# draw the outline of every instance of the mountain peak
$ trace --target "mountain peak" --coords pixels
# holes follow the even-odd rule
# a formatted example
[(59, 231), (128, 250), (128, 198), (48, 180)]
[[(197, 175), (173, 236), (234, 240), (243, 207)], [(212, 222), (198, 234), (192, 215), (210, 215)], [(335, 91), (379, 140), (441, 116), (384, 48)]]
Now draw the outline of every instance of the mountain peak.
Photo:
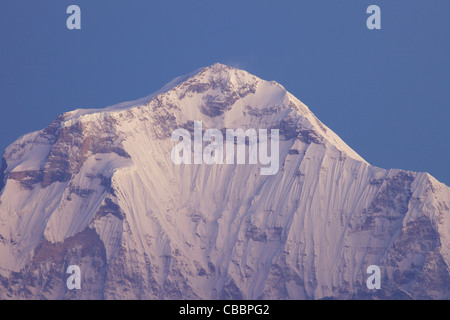
[(205, 67), (201, 69), (201, 72), (206, 71), (204, 72), (218, 73), (222, 73), (224, 74), (232, 72), (243, 72), (248, 73), (245, 71), (240, 69), (224, 64), (217, 62), (209, 66)]
[(236, 70), (238, 69), (233, 67), (217, 62), (216, 62), (211, 65), (207, 67), (204, 68), (204, 70), (209, 69), (215, 71), (215, 72), (219, 71), (232, 70)]
[[(0, 171), (0, 299), (20, 298), (141, 299), (306, 299), (333, 297), (340, 299), (373, 297), (449, 298), (450, 230), (450, 189), (426, 175), (402, 170), (387, 170), (369, 165), (328, 128), (320, 122), (308, 108), (276, 82), (265, 81), (244, 71), (221, 64), (214, 64), (175, 79), (160, 90), (142, 99), (101, 109), (78, 110), (64, 114), (43, 130), (23, 136), (6, 149)], [(201, 135), (210, 129), (220, 133), (229, 129), (257, 131), (279, 129), (279, 140), (273, 149), (279, 157), (279, 170), (271, 176), (261, 176), (260, 169), (266, 161), (233, 163), (176, 163), (170, 158), (177, 142), (172, 139), (175, 130), (180, 129), (187, 136), (196, 131), (194, 122), (202, 122)], [(383, 289), (381, 294), (366, 290), (367, 266), (378, 265), (383, 271)], [(81, 291), (73, 292), (66, 290), (67, 275), (64, 266), (79, 265), (84, 278)], [(259, 160), (269, 157), (267, 153), (259, 153)], [(247, 155), (251, 147), (241, 145)], [(192, 147), (192, 139), (187, 138), (185, 143)]]
[(246, 81), (259, 79), (245, 71), (220, 63), (215, 63), (207, 67), (199, 68), (189, 73), (174, 78), (160, 89), (142, 98), (134, 100), (122, 102), (114, 105), (102, 108), (86, 108), (78, 109), (65, 113), (64, 116), (66, 120), (71, 120), (78, 117), (90, 114), (108, 112), (114, 112), (121, 111), (145, 105), (149, 103), (153, 99), (159, 95), (167, 92), (175, 88), (184, 82), (191, 80), (191, 82), (200, 82), (205, 83), (210, 82), (226, 84), (226, 83), (233, 82), (237, 85), (242, 84)]
[(203, 68), (200, 72), (192, 77), (200, 82), (207, 83), (213, 83), (225, 85), (244, 86), (252, 84), (261, 80), (261, 79), (253, 75), (246, 71), (223, 64), (219, 63), (214, 63), (213, 65)]
[[(59, 119), (61, 127), (70, 127), (78, 123), (95, 122), (110, 116), (117, 117), (126, 112), (145, 107), (157, 108), (163, 107), (168, 114), (165, 118), (173, 117), (180, 126), (185, 122), (200, 120), (205, 122), (207, 126), (222, 129), (228, 127), (257, 127), (262, 125), (273, 128), (279, 127), (288, 139), (298, 136), (302, 132), (308, 131), (310, 135), (314, 136), (313, 140), (321, 141), (329, 144), (353, 159), (368, 163), (340, 139), (336, 134), (317, 119), (308, 107), (287, 91), (283, 86), (276, 82), (263, 80), (249, 72), (219, 63), (215, 63), (207, 67), (200, 68), (190, 73), (175, 78), (159, 90), (143, 98), (114, 105), (109, 107), (96, 109), (79, 109), (63, 114)], [(175, 129), (177, 123), (172, 123), (170, 128)]]

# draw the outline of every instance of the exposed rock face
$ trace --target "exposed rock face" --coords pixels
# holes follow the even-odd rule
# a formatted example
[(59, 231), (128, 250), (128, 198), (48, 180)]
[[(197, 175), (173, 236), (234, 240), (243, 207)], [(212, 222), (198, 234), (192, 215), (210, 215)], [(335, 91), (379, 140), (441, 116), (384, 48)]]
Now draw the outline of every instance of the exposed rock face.
[[(8, 278), (0, 276), (0, 281), (3, 287), (3, 298), (26, 299), (104, 299), (104, 295), (103, 291), (106, 278), (106, 259), (104, 246), (100, 240), (98, 234), (92, 229), (87, 228), (75, 236), (67, 238), (64, 242), (53, 244), (44, 239), (35, 250), (34, 256), (24, 269), (19, 272), (12, 272)], [(68, 265), (79, 265), (82, 271), (82, 278), (84, 278), (82, 290), (68, 290), (66, 284), (66, 280), (70, 275), (66, 273)]]
[[(277, 83), (264, 81), (243, 71), (217, 64), (175, 81), (146, 99), (97, 110), (76, 110), (62, 115), (45, 129), (22, 137), (5, 150), (0, 174), (0, 298), (5, 299), (395, 299), (450, 299), (450, 189), (427, 174), (398, 170), (386, 170), (371, 166), (314, 116), (309, 109)], [(204, 129), (280, 129), (280, 168), (276, 176), (259, 175), (261, 165), (173, 165), (170, 155), (175, 142), (171, 141), (171, 132), (180, 127), (194, 133), (193, 121), (202, 121)], [(367, 268), (376, 264), (382, 269), (382, 290), (370, 290), (366, 288)], [(69, 265), (79, 265), (82, 271), (82, 290), (68, 290), (66, 269)]]

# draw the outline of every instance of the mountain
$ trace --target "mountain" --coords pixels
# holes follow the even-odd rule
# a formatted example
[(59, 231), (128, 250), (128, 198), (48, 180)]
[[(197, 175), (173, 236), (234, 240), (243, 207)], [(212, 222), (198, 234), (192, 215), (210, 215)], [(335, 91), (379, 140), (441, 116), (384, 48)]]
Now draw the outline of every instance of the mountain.
[[(277, 83), (265, 81), (244, 71), (218, 63), (174, 80), (159, 91), (145, 98), (102, 109), (80, 109), (62, 114), (45, 129), (25, 135), (8, 147), (3, 155), (0, 179), (0, 299), (396, 299), (450, 299), (450, 189), (428, 174), (395, 169), (387, 170), (370, 165), (313, 115), (307, 107)], [(179, 127), (193, 133), (194, 121), (201, 121), (204, 129), (279, 129), (279, 171), (271, 175), (260, 175), (261, 164), (174, 164), (170, 154), (176, 143), (170, 137)], [(69, 290), (66, 285), (68, 265), (79, 265), (81, 272), (81, 290)], [(369, 290), (366, 285), (369, 265), (378, 265), (381, 271), (381, 290)]]

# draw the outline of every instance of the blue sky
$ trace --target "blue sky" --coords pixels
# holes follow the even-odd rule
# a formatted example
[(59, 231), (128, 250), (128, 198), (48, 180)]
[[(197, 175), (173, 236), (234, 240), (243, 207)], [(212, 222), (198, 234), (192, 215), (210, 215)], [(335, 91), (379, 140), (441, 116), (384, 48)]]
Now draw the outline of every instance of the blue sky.
[[(317, 117), (334, 131), (368, 162), (376, 166), (429, 172), (439, 180), (450, 186), (450, 128), (450, 0), (308, 0), (276, 1), (162, 0), (158, 1), (138, 0), (79, 1), (51, 0), (2, 0), (0, 4), (0, 144), (1, 151), (22, 134), (45, 127), (61, 113), (80, 107), (100, 107), (145, 96), (159, 88), (174, 77), (218, 61), (244, 69), (264, 79), (277, 81), (311, 108)], [(80, 5), (82, 12), (82, 30), (69, 31), (66, 27), (66, 8), (72, 4)], [(382, 12), (382, 30), (369, 31), (366, 27), (366, 8), (372, 4), (380, 5)]]

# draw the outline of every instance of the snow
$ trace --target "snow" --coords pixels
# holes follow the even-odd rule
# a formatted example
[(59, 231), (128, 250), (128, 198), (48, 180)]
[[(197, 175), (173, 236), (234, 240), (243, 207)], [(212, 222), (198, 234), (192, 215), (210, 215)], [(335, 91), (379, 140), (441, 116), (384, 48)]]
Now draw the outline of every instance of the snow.
[[(126, 254), (120, 260), (125, 273), (142, 275), (142, 285), (147, 287), (146, 298), (159, 298), (150, 292), (150, 276), (162, 289), (167, 282), (187, 283), (199, 298), (220, 298), (220, 290), (232, 280), (237, 283), (245, 298), (256, 299), (262, 296), (279, 298), (280, 294), (269, 284), (279, 282), (272, 269), (275, 265), (289, 270), (292, 278), (285, 281), (288, 298), (323, 297), (333, 295), (335, 288), (347, 283), (349, 291), (359, 281), (366, 265), (379, 263), (402, 228), (423, 213), (427, 215), (441, 235), (443, 258), (450, 265), (450, 216), (442, 214), (450, 203), (450, 189), (425, 173), (415, 174), (411, 187), (412, 198), (417, 199), (415, 207), (411, 205), (400, 224), (375, 220), (372, 229), (363, 229), (368, 210), (382, 188), (382, 184), (372, 183), (394, 177), (400, 170), (387, 170), (371, 166), (334, 133), (317, 119), (307, 107), (277, 83), (262, 80), (244, 71), (217, 64), (175, 79), (160, 90), (142, 99), (123, 103), (103, 109), (79, 109), (66, 114), (60, 128), (69, 127), (81, 122), (102, 125), (114, 118), (112, 128), (130, 159), (111, 153), (99, 153), (90, 155), (69, 182), (54, 183), (45, 188), (38, 184), (31, 190), (24, 190), (17, 181), (8, 180), (0, 199), (0, 235), (16, 243), (0, 243), (0, 274), (20, 270), (27, 265), (42, 237), (53, 243), (60, 243), (89, 227), (95, 229), (104, 245), (108, 265), (114, 265), (122, 249)], [(307, 143), (298, 139), (280, 140), (280, 170), (275, 176), (260, 176), (258, 165), (173, 165), (170, 156), (174, 144), (170, 139), (170, 121), (162, 120), (167, 113), (173, 116), (178, 127), (191, 121), (202, 121), (204, 128), (270, 128), (287, 118), (316, 133), (323, 139), (321, 143)], [(51, 148), (50, 142), (40, 132), (27, 135), (7, 149), (8, 172), (40, 169), (44, 166)], [(227, 90), (233, 92), (245, 86), (254, 86), (254, 93), (246, 94), (235, 101), (220, 115), (211, 118), (202, 112), (206, 96), (213, 97), (216, 102), (227, 101)], [(123, 212), (123, 220), (113, 215), (95, 216), (107, 199), (111, 199)], [(131, 288), (110, 289), (105, 294), (110, 297), (133, 298), (138, 294)], [(212, 84), (217, 84), (203, 92), (187, 91), (188, 84)], [(103, 185), (100, 176), (110, 177), (113, 193)], [(90, 191), (87, 196), (80, 196), (73, 192), (76, 187)], [(199, 269), (205, 269), (207, 276), (199, 276)], [(184, 280), (177, 279), (177, 274), (183, 274)], [(87, 137), (97, 132), (83, 132)]]
[(124, 102), (111, 106), (104, 108), (89, 108), (77, 109), (73, 111), (69, 112), (65, 114), (67, 116), (66, 121), (62, 123), (62, 127), (70, 126), (77, 122), (81, 120), (90, 121), (97, 121), (110, 115), (121, 111), (128, 110), (135, 107), (145, 106), (154, 98), (159, 95), (164, 93), (172, 89), (184, 81), (194, 76), (203, 69), (200, 68), (190, 73), (182, 76), (180, 76), (175, 78), (168, 83), (162, 88), (143, 98), (131, 101)]

